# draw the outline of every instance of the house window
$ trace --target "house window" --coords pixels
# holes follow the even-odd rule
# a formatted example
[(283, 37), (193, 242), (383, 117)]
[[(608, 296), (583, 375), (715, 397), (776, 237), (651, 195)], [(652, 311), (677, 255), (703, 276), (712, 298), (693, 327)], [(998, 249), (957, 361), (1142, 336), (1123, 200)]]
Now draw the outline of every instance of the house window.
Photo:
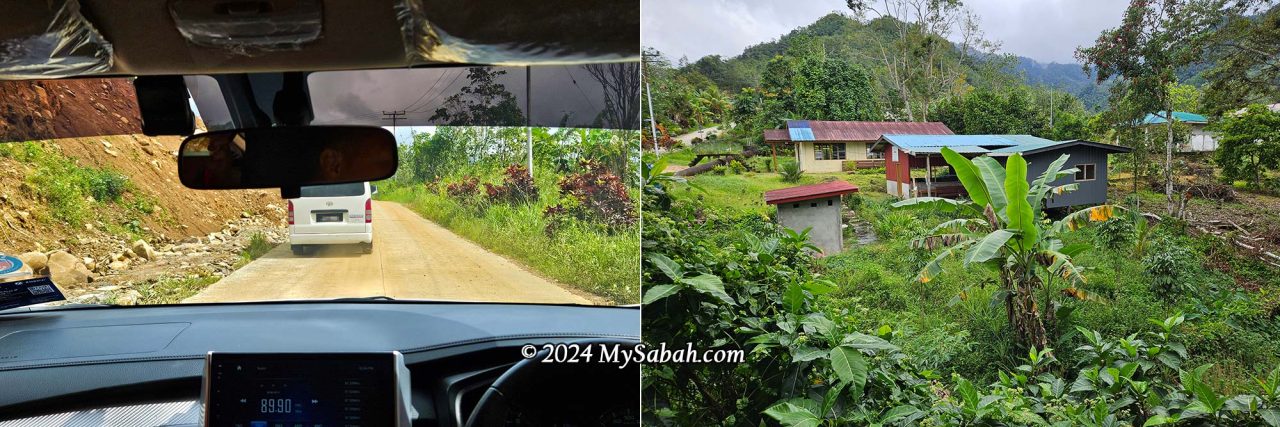
[(866, 159), (883, 159), (884, 155), (883, 151), (873, 150), (872, 148), (873, 144), (865, 144), (866, 150)]
[(1075, 166), (1077, 170), (1075, 177), (1075, 181), (1091, 181), (1096, 179), (1096, 169), (1095, 164), (1080, 164)]
[(815, 146), (815, 160), (842, 160), (846, 159), (846, 147), (844, 143), (817, 143)]
[(895, 147), (891, 146), (887, 148), (892, 151), (892, 161), (894, 162), (898, 162), (899, 160), (899, 156), (898, 149)]

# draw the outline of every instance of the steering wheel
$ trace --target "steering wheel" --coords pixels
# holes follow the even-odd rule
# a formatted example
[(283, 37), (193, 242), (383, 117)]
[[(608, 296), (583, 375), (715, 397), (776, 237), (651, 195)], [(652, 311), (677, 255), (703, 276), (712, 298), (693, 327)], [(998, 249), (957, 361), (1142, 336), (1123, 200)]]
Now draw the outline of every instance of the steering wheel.
[[(496, 427), (510, 425), (547, 425), (551, 424), (590, 425), (638, 425), (638, 415), (640, 365), (632, 360), (623, 369), (621, 363), (602, 363), (600, 355), (603, 349), (618, 348), (618, 358), (627, 358), (638, 341), (618, 339), (591, 339), (564, 343), (568, 345), (577, 344), (585, 351), (588, 347), (594, 354), (590, 363), (569, 363), (545, 362), (551, 350), (545, 347), (533, 357), (518, 362), (499, 377), (485, 392), (467, 420), (466, 427)], [(634, 418), (636, 423), (616, 420)]]

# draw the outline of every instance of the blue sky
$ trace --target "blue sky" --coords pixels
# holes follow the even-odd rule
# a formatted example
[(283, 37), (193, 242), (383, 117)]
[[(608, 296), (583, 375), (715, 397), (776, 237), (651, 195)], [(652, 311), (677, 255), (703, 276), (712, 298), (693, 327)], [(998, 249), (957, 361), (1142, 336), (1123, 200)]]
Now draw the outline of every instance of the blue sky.
[[(749, 45), (772, 40), (800, 26), (806, 25), (831, 12), (849, 13), (844, 0), (803, 0), (799, 1), (741, 0), (642, 0), (642, 45), (657, 48), (673, 61), (685, 55), (692, 61), (709, 54), (719, 54), (727, 57), (736, 55)], [(965, 4), (974, 10), (981, 18), (987, 38), (1002, 41), (1004, 51), (1044, 62), (1074, 63), (1073, 52), (1077, 46), (1091, 44), (1102, 30), (1118, 25), (1128, 1), (1120, 0), (964, 0)]]

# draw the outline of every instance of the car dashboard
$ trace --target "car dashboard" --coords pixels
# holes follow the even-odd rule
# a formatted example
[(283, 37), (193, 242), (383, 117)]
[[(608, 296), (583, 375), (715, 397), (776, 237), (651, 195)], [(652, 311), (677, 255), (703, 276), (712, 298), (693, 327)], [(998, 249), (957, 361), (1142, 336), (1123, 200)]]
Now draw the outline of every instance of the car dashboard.
[[(354, 302), (283, 302), (50, 310), (0, 315), (0, 385), (0, 427), (31, 425), (193, 426), (202, 424), (202, 387), (209, 353), (269, 354), (281, 353), (325, 355), (343, 353), (399, 352), (410, 378), (407, 397), (414, 426), (463, 426), (492, 384), (522, 360), (522, 346), (597, 340), (630, 343), (639, 342), (639, 309), (630, 307), (380, 301)], [(563, 397), (570, 405), (554, 409), (542, 403), (512, 410), (505, 424), (638, 425), (638, 366), (626, 371), (615, 366), (570, 367), (551, 382), (542, 381), (530, 395)], [(363, 425), (357, 420), (339, 425)]]

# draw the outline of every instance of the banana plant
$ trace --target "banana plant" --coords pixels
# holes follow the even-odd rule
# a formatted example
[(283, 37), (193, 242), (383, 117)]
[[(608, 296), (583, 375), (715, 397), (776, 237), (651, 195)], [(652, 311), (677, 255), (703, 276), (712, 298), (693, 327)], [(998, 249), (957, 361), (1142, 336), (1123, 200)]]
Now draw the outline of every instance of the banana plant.
[[(1109, 220), (1122, 207), (1103, 205), (1080, 210), (1050, 224), (1042, 222), (1044, 201), (1052, 194), (1063, 194), (1077, 189), (1077, 184), (1054, 185), (1055, 181), (1075, 174), (1077, 169), (1062, 169), (1069, 156), (1064, 154), (1053, 162), (1040, 176), (1029, 182), (1026, 161), (1020, 154), (1009, 155), (1003, 167), (996, 159), (986, 156), (969, 159), (948, 148), (942, 148), (942, 155), (955, 172), (968, 194), (969, 200), (957, 200), (934, 197), (917, 197), (894, 203), (894, 208), (924, 208), (955, 212), (956, 218), (935, 226), (926, 236), (914, 240), (912, 245), (929, 250), (941, 249), (937, 256), (923, 267), (915, 279), (924, 285), (942, 273), (944, 260), (960, 256), (964, 267), (983, 266), (998, 272), (1001, 289), (998, 295), (1004, 299), (1008, 318), (1018, 340), (1024, 346), (1040, 349), (1047, 347), (1045, 318), (1052, 320), (1053, 292), (1049, 292), (1056, 281), (1065, 286), (1061, 293), (1084, 300), (1088, 296), (1076, 286), (1084, 283), (1083, 268), (1075, 264), (1072, 258), (1089, 248), (1085, 245), (1065, 245), (1061, 237), (1089, 223)], [(1044, 299), (1043, 308), (1037, 297)]]

